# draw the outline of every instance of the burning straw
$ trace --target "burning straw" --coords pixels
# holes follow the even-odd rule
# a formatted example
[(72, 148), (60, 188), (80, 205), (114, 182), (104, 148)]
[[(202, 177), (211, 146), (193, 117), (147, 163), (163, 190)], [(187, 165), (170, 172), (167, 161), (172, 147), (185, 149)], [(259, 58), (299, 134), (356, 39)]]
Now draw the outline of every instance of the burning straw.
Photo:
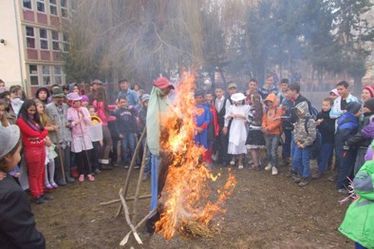
[(163, 165), (168, 168), (164, 187), (160, 197), (161, 215), (160, 219), (156, 224), (156, 231), (166, 239), (170, 239), (177, 233), (187, 236), (211, 236), (214, 231), (211, 224), (212, 219), (218, 214), (223, 214), (225, 211), (223, 207), (224, 203), (232, 192), (236, 184), (236, 179), (229, 171), (229, 176), (224, 186), (217, 190), (215, 201), (212, 201), (211, 183), (216, 180), (218, 176), (214, 176), (205, 163), (203, 163), (199, 160), (206, 150), (203, 147), (197, 146), (194, 141), (194, 137), (196, 133), (196, 129), (194, 121), (197, 113), (202, 112), (195, 105), (193, 93), (195, 86), (194, 76), (186, 74), (178, 86), (176, 99), (173, 107), (166, 117), (162, 120), (163, 134), (161, 140), (161, 144), (162, 150), (167, 152)]

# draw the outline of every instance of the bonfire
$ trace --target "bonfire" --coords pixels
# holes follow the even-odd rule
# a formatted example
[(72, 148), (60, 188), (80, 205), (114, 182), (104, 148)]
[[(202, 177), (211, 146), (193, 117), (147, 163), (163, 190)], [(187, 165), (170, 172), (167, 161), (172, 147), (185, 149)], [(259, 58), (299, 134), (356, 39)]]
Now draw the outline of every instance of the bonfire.
[(224, 205), (225, 202), (232, 192), (236, 184), (236, 180), (229, 170), (228, 178), (225, 184), (213, 192), (212, 186), (212, 182), (217, 180), (220, 175), (214, 175), (206, 164), (201, 159), (205, 152), (204, 148), (195, 144), (194, 137), (196, 133), (195, 118), (202, 110), (197, 109), (195, 105), (193, 92), (196, 87), (194, 76), (190, 74), (185, 74), (177, 87), (175, 101), (170, 109), (167, 116), (162, 119), (162, 126), (161, 149), (166, 153), (162, 155), (162, 166), (167, 168), (163, 189), (161, 195), (159, 209), (161, 215), (155, 226), (158, 233), (162, 235), (165, 239), (171, 239), (176, 233), (186, 236), (210, 236), (214, 231), (212, 224), (213, 218), (225, 212)]

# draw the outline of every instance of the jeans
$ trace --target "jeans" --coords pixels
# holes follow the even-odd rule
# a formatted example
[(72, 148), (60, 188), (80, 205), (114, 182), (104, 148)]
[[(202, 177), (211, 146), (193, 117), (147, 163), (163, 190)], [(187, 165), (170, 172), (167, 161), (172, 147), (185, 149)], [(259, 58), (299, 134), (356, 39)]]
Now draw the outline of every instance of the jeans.
[[(292, 163), (294, 160), (294, 158), (295, 150), (297, 146), (294, 140), (293, 134), (291, 137), (291, 147), (290, 145), (291, 151), (290, 152)], [(293, 162), (291, 165), (291, 169), (293, 172), (297, 172), (298, 169), (297, 169), (295, 164)]]
[(355, 242), (355, 249), (368, 249), (357, 242)]
[(122, 144), (122, 158), (123, 162), (130, 162), (133, 155), (135, 151), (136, 143), (137, 137), (136, 139), (136, 135), (137, 134), (128, 132), (123, 134), (122, 133), (123, 137), (121, 142)]
[(290, 130), (284, 130), (285, 139), (283, 144), (282, 145), (282, 158), (285, 159), (290, 158), (291, 154), (291, 149), (292, 131)]
[(329, 163), (330, 158), (333, 153), (334, 146), (335, 145), (326, 143), (321, 145), (321, 148), (318, 159), (318, 163), (319, 173), (322, 174), (325, 172)]
[(294, 148), (292, 160), (292, 167), (298, 174), (304, 178), (306, 178), (310, 177), (310, 150), (311, 149), (307, 148), (302, 149), (295, 145)]
[(157, 208), (158, 202), (158, 179), (159, 173), (160, 157), (156, 155), (151, 154), (151, 206), (151, 210)]
[(265, 137), (265, 142), (266, 144), (268, 161), (271, 163), (272, 167), (277, 167), (278, 154), (277, 152), (279, 141), (279, 136), (277, 135), (269, 135), (267, 134), (263, 137)]
[(340, 150), (341, 154), (337, 155), (341, 157), (339, 161), (338, 168), (337, 177), (336, 188), (339, 189), (347, 188), (349, 184), (349, 182), (348, 178), (352, 179), (353, 178), (353, 174), (354, 166), (357, 154), (357, 149), (352, 149), (348, 150)]

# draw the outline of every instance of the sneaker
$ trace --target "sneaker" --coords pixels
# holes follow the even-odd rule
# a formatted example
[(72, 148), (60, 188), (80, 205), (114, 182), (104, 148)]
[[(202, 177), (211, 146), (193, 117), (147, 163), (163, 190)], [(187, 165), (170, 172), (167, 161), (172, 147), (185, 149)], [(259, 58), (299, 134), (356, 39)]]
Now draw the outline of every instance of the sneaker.
[(89, 174), (88, 173), (87, 177), (90, 182), (91, 182), (95, 181), (95, 177), (93, 175)]
[(293, 181), (297, 184), (301, 182), (302, 180), (303, 179), (299, 176), (297, 175), (293, 175), (295, 176), (292, 176)]
[(238, 165), (238, 169), (243, 169), (244, 168), (243, 164), (239, 164), (241, 165)]
[(53, 183), (51, 184), (54, 189), (57, 189), (58, 187), (59, 186), (55, 183)]
[(268, 171), (272, 169), (272, 165), (270, 163), (265, 167), (265, 171)]
[(68, 175), (66, 175), (66, 182), (69, 183), (74, 183), (75, 181), (76, 180), (72, 177)]
[(79, 177), (78, 181), (80, 182), (84, 182), (85, 177), (84, 176), (82, 173)]
[(97, 174), (101, 173), (101, 170), (100, 169), (96, 169), (95, 172), (95, 174)]
[(48, 183), (48, 184), (45, 185), (45, 188), (49, 190), (53, 189), (53, 186), (52, 185)]
[(299, 187), (303, 187), (309, 184), (311, 180), (311, 178), (309, 177), (305, 178), (302, 178), (302, 179), (298, 184)]
[(45, 201), (49, 201), (55, 199), (53, 197), (45, 194), (40, 197)]
[(328, 181), (333, 182), (337, 181), (336, 180), (336, 175), (334, 175), (329, 177), (328, 176)]
[(272, 175), (277, 175), (278, 173), (278, 171), (276, 167), (272, 167)]
[(34, 203), (40, 205), (40, 204), (44, 204), (45, 202), (45, 200), (41, 197), (37, 197), (39, 198), (35, 198), (33, 199)]
[(340, 188), (339, 190), (338, 188), (338, 193), (346, 195), (347, 193), (348, 195), (348, 190), (344, 188)]
[(235, 161), (233, 160), (232, 161), (231, 160), (229, 164), (231, 165), (229, 166), (234, 166), (235, 165)]
[(322, 177), (322, 174), (320, 173), (316, 173), (312, 175), (312, 179), (318, 179)]

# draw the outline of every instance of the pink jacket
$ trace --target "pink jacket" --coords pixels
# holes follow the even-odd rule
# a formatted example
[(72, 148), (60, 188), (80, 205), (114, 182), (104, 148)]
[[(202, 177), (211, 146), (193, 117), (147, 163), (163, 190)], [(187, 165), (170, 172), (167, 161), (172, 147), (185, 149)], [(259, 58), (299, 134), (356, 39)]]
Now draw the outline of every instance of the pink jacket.
[(69, 107), (67, 113), (67, 119), (71, 124), (72, 132), (72, 136), (82, 136), (87, 133), (87, 127), (91, 124), (91, 120), (89, 112), (86, 107), (81, 107), (78, 109), (76, 109), (72, 107)]

